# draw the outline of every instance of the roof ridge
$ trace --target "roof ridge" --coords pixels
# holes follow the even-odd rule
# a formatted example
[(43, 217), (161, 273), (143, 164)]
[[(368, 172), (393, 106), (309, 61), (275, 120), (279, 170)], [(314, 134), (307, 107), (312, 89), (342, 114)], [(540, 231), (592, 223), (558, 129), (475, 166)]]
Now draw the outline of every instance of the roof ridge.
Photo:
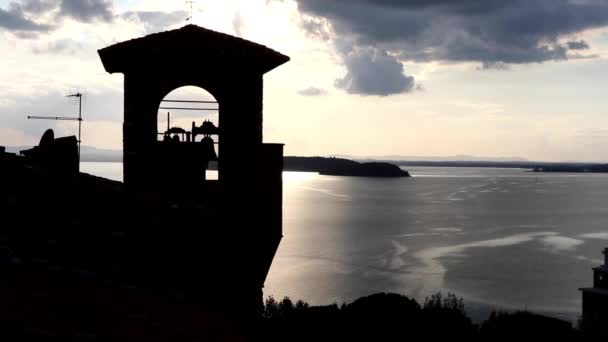
[[(116, 72), (119, 65), (124, 65), (137, 56), (142, 57), (144, 52), (166, 47), (170, 49), (178, 48), (177, 54), (189, 54), (192, 50), (201, 53), (204, 49), (206, 54), (215, 54), (217, 58), (225, 58), (228, 54), (235, 58), (250, 57), (261, 71), (267, 72), (291, 59), (287, 56), (266, 46), (246, 39), (192, 24), (189, 24), (176, 29), (154, 33), (147, 35), (116, 43), (112, 45), (98, 50), (107, 72)], [(212, 48), (216, 47), (220, 49), (214, 52), (207, 51), (208, 47)]]
[[(243, 41), (243, 42), (257, 46), (279, 53), (281, 53), (267, 46), (247, 39), (222, 32), (214, 30), (201, 26), (193, 24), (188, 24), (178, 29), (173, 30), (173, 31), (177, 30), (181, 30), (189, 28), (206, 31), (210, 33), (220, 35), (226, 38), (238, 41)], [(164, 32), (170, 32), (169, 30)]]
[(126, 43), (140, 41), (144, 39), (153, 39), (162, 36), (166, 34), (175, 33), (181, 31), (193, 30), (202, 31), (211, 34), (221, 36), (224, 38), (234, 41), (238, 41), (247, 44), (261, 48), (269, 50), (275, 53), (283, 55), (283, 54), (265, 45), (261, 44), (239, 37), (235, 36), (222, 32), (213, 30), (208, 28), (193, 24), (188, 24), (179, 28), (170, 30), (152, 33), (139, 37), (134, 38), (117, 43), (104, 48), (99, 50), (107, 49), (115, 46), (126, 45)]

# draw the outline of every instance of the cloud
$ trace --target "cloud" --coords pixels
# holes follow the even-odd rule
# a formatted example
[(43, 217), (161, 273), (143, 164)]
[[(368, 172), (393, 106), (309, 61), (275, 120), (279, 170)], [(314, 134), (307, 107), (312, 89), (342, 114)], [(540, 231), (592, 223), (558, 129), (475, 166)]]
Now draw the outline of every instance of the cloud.
[(114, 12), (111, 0), (26, 0), (19, 2), (11, 2), (9, 7), (34, 17), (38, 17), (51, 12), (55, 12), (55, 19), (61, 19), (65, 17), (69, 17), (82, 22), (91, 22), (96, 20), (100, 20), (108, 22), (114, 20)]
[(243, 18), (242, 17), (240, 11), (236, 11), (233, 17), (232, 23), (233, 29), (234, 32), (237, 36), (242, 37), (242, 30), (244, 26)]
[(311, 86), (311, 87), (306, 88), (298, 91), (298, 94), (304, 96), (321, 96), (326, 95), (329, 93), (324, 89), (323, 89)]
[[(440, 0), (296, 0), (301, 15), (300, 26), (311, 36), (340, 45), (339, 40), (349, 42), (349, 50), (362, 51), (354, 55), (345, 55), (337, 45), (338, 52), (349, 72), (344, 78), (337, 81), (336, 85), (354, 94), (386, 95), (407, 92), (417, 88), (413, 78), (399, 71), (397, 62), (478, 62), (481, 69), (508, 69), (511, 64), (542, 63), (548, 61), (563, 61), (569, 59), (592, 58), (597, 55), (583, 56), (577, 52), (591, 48), (585, 40), (571, 40), (586, 30), (608, 26), (608, 1), (602, 0)], [(390, 68), (394, 73), (374, 77), (373, 71), (384, 71)]]
[[(386, 0), (296, 0), (306, 23), (322, 23), (324, 19), (331, 24), (333, 35), (352, 39), (357, 47), (371, 47), (393, 52), (402, 61), (425, 62), (429, 61), (478, 62), (487, 67), (501, 66), (507, 64), (541, 63), (552, 60), (556, 61), (568, 59), (570, 51), (590, 48), (585, 41), (559, 42), (564, 38), (573, 36), (589, 29), (608, 26), (608, 3), (604, 0), (507, 0), (459, 0), (414, 0), (408, 1)], [(319, 35), (319, 25), (301, 25), (313, 35)]]
[[(185, 20), (188, 14), (184, 11), (163, 12), (159, 11), (130, 11), (122, 13), (115, 13), (112, 2), (108, 0), (26, 0), (19, 2), (11, 2), (8, 10), (0, 9), (0, 29), (5, 29), (20, 38), (37, 38), (40, 33), (47, 33), (56, 30), (64, 19), (69, 18), (83, 23), (104, 22), (112, 22), (118, 19), (142, 22), (146, 34), (162, 31)], [(61, 50), (60, 45), (66, 42), (58, 42), (54, 50)], [(46, 22), (35, 21), (31, 18), (37, 18)]]
[(112, 2), (107, 0), (61, 0), (60, 9), (61, 15), (68, 16), (82, 22), (90, 22), (95, 20), (99, 20), (109, 22), (113, 20), (114, 15), (113, 13)]
[(72, 39), (60, 39), (60, 40), (49, 42), (45, 45), (38, 46), (33, 48), (32, 52), (36, 54), (65, 54), (74, 55), (79, 51), (83, 49), (83, 45), (79, 42)]
[(302, 17), (300, 21), (300, 25), (304, 30), (307, 33), (312, 37), (325, 41), (329, 41), (331, 39), (330, 34), (330, 30), (328, 22), (319, 18), (311, 17)]
[(583, 40), (579, 40), (581, 41), (571, 41), (567, 42), (567, 45), (569, 49), (574, 50), (585, 50), (590, 48), (589, 44), (585, 41)]
[(386, 96), (390, 95), (410, 92), (415, 89), (415, 82), (413, 77), (405, 75), (403, 65), (394, 57), (388, 54), (386, 51), (372, 48), (357, 48), (343, 54), (344, 63), (347, 69), (347, 73), (343, 78), (336, 80), (335, 86), (345, 90), (351, 94), (373, 95)]
[(131, 12), (126, 12), (121, 15), (123, 19), (133, 21), (138, 21), (144, 24), (144, 29), (147, 34), (159, 32), (163, 31), (174, 25), (185, 21), (188, 15), (188, 13), (184, 11), (164, 12), (156, 11), (129, 11)]
[(52, 10), (57, 7), (58, 1), (54, 0), (27, 0), (22, 3), (22, 8), (27, 12), (34, 14), (39, 14), (48, 12)]
[(49, 24), (43, 24), (35, 22), (26, 17), (27, 13), (19, 6), (13, 3), (8, 11), (0, 8), (0, 28), (20, 34), (24, 36), (35, 36), (40, 33), (45, 33), (53, 30), (53, 26)]
[[(10, 2), (8, 10), (0, 8), (0, 27), (14, 34), (20, 38), (37, 38), (40, 33), (46, 33), (51, 32), (58, 28), (58, 23), (65, 18), (71, 18), (78, 21), (87, 23), (98, 20), (109, 22), (113, 20), (115, 15), (113, 11), (112, 2), (108, 0), (26, 0), (18, 2)], [(46, 22), (35, 21), (34, 18), (46, 20)]]

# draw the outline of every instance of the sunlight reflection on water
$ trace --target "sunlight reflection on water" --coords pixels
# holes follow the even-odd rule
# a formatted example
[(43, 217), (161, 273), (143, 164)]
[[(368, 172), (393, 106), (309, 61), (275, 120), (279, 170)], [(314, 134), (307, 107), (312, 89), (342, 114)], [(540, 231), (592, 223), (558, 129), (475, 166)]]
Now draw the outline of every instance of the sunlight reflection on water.
[[(528, 309), (559, 316), (574, 321), (580, 312), (580, 295), (577, 288), (588, 286), (592, 279), (590, 268), (601, 262), (601, 251), (608, 240), (608, 209), (604, 204), (608, 194), (608, 175), (537, 174), (515, 169), (482, 169), (412, 168), (413, 179), (377, 179), (321, 176), (314, 173), (284, 172), (284, 235), (266, 283), (265, 295), (288, 296), (315, 304), (340, 303), (377, 292), (399, 292), (423, 302), (424, 297), (440, 290), (453, 292), (465, 299), (481, 319), (491, 308)], [(122, 164), (83, 163), (83, 171), (121, 180)]]

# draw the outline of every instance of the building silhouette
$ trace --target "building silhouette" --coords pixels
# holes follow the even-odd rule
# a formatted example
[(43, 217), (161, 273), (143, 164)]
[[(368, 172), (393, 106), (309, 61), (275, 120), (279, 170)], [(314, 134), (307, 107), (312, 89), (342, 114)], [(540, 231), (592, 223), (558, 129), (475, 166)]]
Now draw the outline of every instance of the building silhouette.
[(593, 288), (581, 288), (583, 304), (583, 323), (584, 327), (595, 335), (607, 337), (606, 327), (608, 326), (608, 247), (603, 252), (605, 259), (603, 265), (593, 268)]
[[(1, 296), (0, 322), (12, 322), (18, 331), (61, 337), (95, 336), (102, 340), (215, 340), (228, 336), (246, 336), (254, 329), (263, 309), (263, 286), (282, 237), (282, 187), (283, 145), (263, 143), (263, 75), (288, 61), (288, 57), (261, 45), (192, 25), (120, 43), (98, 50), (106, 72), (124, 74), (124, 184), (78, 172), (78, 146), (76, 137), (58, 138), (49, 129), (38, 146), (18, 156), (0, 148), (0, 183), (3, 194), (0, 198), (4, 210), (0, 232), (0, 267), (4, 281)], [(207, 90), (217, 101), (219, 120), (215, 123), (201, 119), (188, 127), (167, 127), (166, 132), (157, 132), (160, 105), (168, 93), (181, 86), (196, 86)], [(205, 179), (211, 162), (218, 165), (218, 180)]]

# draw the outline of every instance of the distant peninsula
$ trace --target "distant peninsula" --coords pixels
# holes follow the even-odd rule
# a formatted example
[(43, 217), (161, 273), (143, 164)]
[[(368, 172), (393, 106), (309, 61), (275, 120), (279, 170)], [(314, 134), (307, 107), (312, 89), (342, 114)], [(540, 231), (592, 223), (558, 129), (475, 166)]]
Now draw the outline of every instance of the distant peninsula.
[(533, 169), (534, 172), (550, 172), (573, 173), (608, 173), (608, 164), (567, 164), (563, 165), (554, 165), (544, 166), (538, 167)]
[(339, 158), (311, 157), (284, 157), (284, 171), (317, 172), (322, 175), (343, 176), (370, 177), (391, 178), (406, 177), (410, 177), (410, 174), (394, 164), (383, 162), (370, 162), (362, 163), (351, 160)]

